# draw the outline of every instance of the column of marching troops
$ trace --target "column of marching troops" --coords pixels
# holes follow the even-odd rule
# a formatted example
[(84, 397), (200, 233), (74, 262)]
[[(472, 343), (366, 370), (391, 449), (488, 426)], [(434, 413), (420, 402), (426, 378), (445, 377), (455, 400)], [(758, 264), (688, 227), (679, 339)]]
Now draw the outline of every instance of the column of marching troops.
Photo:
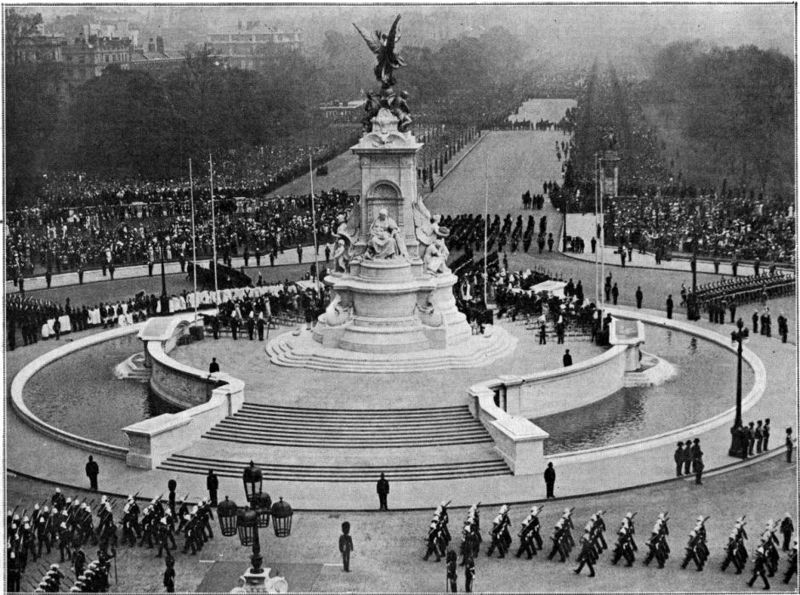
[[(113, 519), (120, 502), (103, 496), (96, 506), (94, 500), (84, 501), (65, 496), (58, 487), (50, 500), (35, 504), (30, 515), (27, 508), (18, 513), (20, 506), (7, 510), (7, 589), (11, 592), (19, 591), (27, 568), (43, 571), (44, 567), (38, 562), (45, 549), (48, 556), (57, 548), (61, 564), (68, 562), (74, 571), (74, 581), (68, 579), (58, 564), (52, 564), (38, 584), (28, 579), (33, 592), (59, 592), (63, 583), (73, 592), (105, 592), (109, 589), (112, 560), (116, 565), (117, 546), (127, 545), (131, 547), (147, 545), (150, 549), (158, 548), (157, 558), (166, 552), (166, 567), (164, 585), (170, 593), (174, 588), (174, 560), (169, 549), (177, 549), (175, 535), (184, 536), (183, 553), (196, 554), (208, 540), (214, 537), (210, 522), (213, 518), (211, 501), (205, 498), (195, 505), (187, 503), (188, 494), (182, 501), (165, 503), (160, 497), (153, 500), (141, 511), (134, 495), (128, 496), (121, 508), (118, 520)], [(97, 559), (88, 563), (84, 548), (89, 545), (98, 547)]]
[[(778, 570), (780, 557), (778, 531), (783, 535), (782, 550), (787, 553), (787, 567), (782, 580), (787, 584), (797, 571), (798, 539), (791, 540), (795, 528), (788, 513), (779, 524), (770, 519), (761, 533), (753, 558), (752, 578), (747, 582), (750, 587), (760, 577), (763, 581), (764, 589), (770, 589), (768, 577), (773, 577)], [(427, 548), (423, 559), (427, 561), (432, 554), (437, 562), (446, 557), (446, 589), (452, 592), (457, 592), (457, 577), (458, 555), (450, 546), (451, 536), (448, 526), (447, 502), (442, 502), (437, 508), (430, 523), (426, 540)], [(578, 566), (572, 570), (578, 575), (586, 565), (590, 577), (595, 577), (595, 566), (602, 552), (610, 547), (604, 537), (606, 527), (603, 517), (605, 511), (601, 510), (591, 516), (585, 525), (579, 541)], [(460, 550), (462, 560), (460, 566), (464, 567), (464, 590), (471, 593), (476, 572), (474, 563), (483, 540), (480, 530), (479, 502), (468, 509), (462, 533), (463, 537)], [(539, 515), (544, 506), (533, 506), (521, 524), (516, 558), (525, 554), (529, 560), (544, 550)], [(667, 538), (669, 534), (669, 515), (662, 511), (658, 516), (646, 543), (647, 550), (642, 563), (648, 566), (654, 559), (659, 568), (664, 568), (671, 551)], [(693, 561), (697, 571), (702, 571), (711, 554), (707, 544), (706, 523), (710, 517), (699, 516), (694, 527), (689, 533), (681, 564), (683, 570)], [(611, 563), (616, 566), (623, 558), (629, 567), (633, 565), (639, 550), (635, 538), (635, 512), (627, 512), (619, 527), (616, 542), (611, 550)], [(572, 508), (566, 508), (553, 529), (547, 559), (552, 560), (558, 555), (560, 562), (566, 562), (576, 544), (573, 532)], [(737, 519), (724, 550), (725, 556), (720, 568), (724, 572), (732, 565), (740, 575), (746, 566), (748, 555), (745, 545), (747, 537), (745, 516)], [(501, 559), (510, 552), (512, 541), (509, 507), (503, 504), (493, 520), (489, 535), (490, 542), (486, 553), (489, 557), (496, 551)]]

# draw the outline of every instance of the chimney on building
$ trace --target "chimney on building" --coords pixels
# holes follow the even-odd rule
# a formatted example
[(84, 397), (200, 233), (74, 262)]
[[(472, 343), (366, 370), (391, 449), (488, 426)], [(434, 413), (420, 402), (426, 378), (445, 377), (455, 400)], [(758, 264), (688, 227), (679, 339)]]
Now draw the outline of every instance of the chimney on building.
[(163, 37), (161, 36), (157, 36), (156, 39), (156, 51), (159, 53), (163, 54), (164, 52), (164, 44)]
[(155, 46), (153, 38), (150, 38), (148, 44), (148, 52), (152, 53), (155, 52)]

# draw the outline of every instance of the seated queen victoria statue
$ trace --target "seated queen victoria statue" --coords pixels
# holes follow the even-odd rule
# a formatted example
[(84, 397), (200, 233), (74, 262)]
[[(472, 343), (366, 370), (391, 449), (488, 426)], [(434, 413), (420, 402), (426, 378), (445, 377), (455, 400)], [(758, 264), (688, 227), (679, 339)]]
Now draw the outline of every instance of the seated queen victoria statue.
[(364, 258), (368, 260), (372, 260), (391, 259), (397, 257), (407, 258), (407, 253), (405, 245), (398, 226), (394, 219), (389, 217), (387, 209), (381, 208), (378, 213), (378, 215), (372, 223), (369, 230), (369, 237), (367, 241), (367, 246)]

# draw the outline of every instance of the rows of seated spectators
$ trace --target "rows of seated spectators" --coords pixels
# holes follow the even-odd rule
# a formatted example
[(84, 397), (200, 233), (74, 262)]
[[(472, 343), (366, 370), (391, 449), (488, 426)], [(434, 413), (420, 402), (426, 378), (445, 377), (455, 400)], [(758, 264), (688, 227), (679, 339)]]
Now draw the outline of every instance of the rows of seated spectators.
[(780, 199), (768, 200), (761, 196), (728, 193), (725, 197), (705, 188), (706, 193), (698, 195), (619, 198), (610, 201), (606, 229), (608, 238), (623, 244), (630, 242), (644, 250), (659, 246), (670, 251), (693, 252), (696, 236), (698, 255), (750, 260), (761, 259), (788, 262), (794, 257), (795, 231), (794, 217), (787, 204)]

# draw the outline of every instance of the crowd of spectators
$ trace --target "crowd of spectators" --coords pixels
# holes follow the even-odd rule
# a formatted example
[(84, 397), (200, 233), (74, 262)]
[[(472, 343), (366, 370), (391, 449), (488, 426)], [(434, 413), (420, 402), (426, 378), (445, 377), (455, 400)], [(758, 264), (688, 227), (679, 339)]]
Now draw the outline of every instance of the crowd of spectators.
[[(21, 275), (30, 276), (37, 268), (57, 273), (80, 268), (113, 266), (152, 263), (160, 259), (163, 248), (165, 260), (192, 260), (191, 210), (188, 188), (176, 185), (160, 188), (161, 201), (142, 204), (40, 210), (8, 218), (7, 263), (9, 276), (14, 279)], [(313, 227), (310, 196), (240, 197), (238, 187), (215, 187), (215, 220), (218, 255), (226, 262), (238, 254), (251, 255), (260, 262), (262, 256), (274, 258), (278, 253), (313, 241)], [(321, 192), (315, 198), (317, 229), (321, 242), (329, 240), (338, 215), (348, 211), (356, 198), (336, 189)], [(212, 256), (213, 248), (209, 192), (200, 190), (195, 194), (197, 258)]]
[(618, 198), (609, 200), (606, 227), (607, 243), (622, 245), (630, 243), (642, 250), (659, 251), (663, 255), (673, 251), (691, 253), (709, 257), (752, 260), (759, 259), (782, 262), (793, 262), (795, 246), (795, 224), (791, 207), (779, 200), (769, 200), (760, 195), (729, 192), (724, 195), (711, 189), (673, 193), (674, 188), (667, 188), (668, 194), (649, 197)]

